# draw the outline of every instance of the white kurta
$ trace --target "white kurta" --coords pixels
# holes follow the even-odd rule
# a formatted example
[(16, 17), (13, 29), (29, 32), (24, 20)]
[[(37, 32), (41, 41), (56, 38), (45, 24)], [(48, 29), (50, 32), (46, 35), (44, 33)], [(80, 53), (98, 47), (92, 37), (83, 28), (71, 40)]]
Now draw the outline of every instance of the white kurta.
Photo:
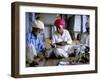
[(86, 33), (86, 32), (82, 34), (81, 39), (81, 44), (84, 44), (85, 46), (89, 46), (89, 38), (90, 40), (89, 36), (90, 37), (88, 33)]
[(62, 42), (67, 42), (68, 44), (69, 45), (61, 46), (57, 47), (56, 45), (56, 48), (54, 50), (55, 55), (58, 56), (64, 57), (68, 57), (68, 53), (67, 52), (70, 47), (69, 43), (70, 45), (72, 42), (71, 36), (70, 35), (67, 29), (66, 31), (65, 28), (62, 35), (56, 32), (54, 34), (52, 38), (52, 44)]

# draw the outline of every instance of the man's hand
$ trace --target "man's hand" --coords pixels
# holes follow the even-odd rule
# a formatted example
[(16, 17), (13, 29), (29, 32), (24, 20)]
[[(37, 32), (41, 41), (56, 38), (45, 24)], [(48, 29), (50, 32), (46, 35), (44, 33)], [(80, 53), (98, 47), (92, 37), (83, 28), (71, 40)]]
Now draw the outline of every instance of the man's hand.
[(60, 43), (56, 43), (56, 45), (60, 46), (64, 46), (67, 45), (67, 42), (58, 42)]
[(56, 44), (51, 44), (51, 47), (54, 48), (56, 47)]

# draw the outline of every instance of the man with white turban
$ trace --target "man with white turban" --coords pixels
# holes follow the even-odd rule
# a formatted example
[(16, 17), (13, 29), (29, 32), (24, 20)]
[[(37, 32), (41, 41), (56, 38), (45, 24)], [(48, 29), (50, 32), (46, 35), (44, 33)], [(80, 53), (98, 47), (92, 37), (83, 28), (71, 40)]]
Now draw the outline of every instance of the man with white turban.
[(45, 45), (43, 39), (42, 40), (43, 36), (42, 38), (39, 33), (42, 31), (43, 31), (44, 27), (44, 23), (42, 21), (38, 20), (34, 20), (32, 23), (32, 32), (28, 33), (26, 36), (26, 59), (30, 66), (34, 66), (34, 65), (38, 64), (38, 63), (35, 58), (40, 55), (44, 53), (45, 49)]

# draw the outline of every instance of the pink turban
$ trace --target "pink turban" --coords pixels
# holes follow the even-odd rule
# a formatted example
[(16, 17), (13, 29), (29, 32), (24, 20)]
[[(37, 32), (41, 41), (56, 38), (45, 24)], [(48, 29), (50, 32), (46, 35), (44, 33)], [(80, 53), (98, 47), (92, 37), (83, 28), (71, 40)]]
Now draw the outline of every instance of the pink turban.
[(61, 24), (64, 28), (65, 23), (64, 19), (58, 19), (56, 20), (55, 20), (54, 24), (56, 27), (60, 27)]

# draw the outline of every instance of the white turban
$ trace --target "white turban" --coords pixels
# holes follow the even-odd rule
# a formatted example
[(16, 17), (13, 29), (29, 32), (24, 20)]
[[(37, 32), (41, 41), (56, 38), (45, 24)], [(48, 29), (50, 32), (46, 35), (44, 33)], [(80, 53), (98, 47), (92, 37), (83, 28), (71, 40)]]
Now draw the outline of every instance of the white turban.
[(42, 21), (38, 20), (34, 20), (32, 23), (32, 27), (42, 29), (44, 29), (44, 23)]

